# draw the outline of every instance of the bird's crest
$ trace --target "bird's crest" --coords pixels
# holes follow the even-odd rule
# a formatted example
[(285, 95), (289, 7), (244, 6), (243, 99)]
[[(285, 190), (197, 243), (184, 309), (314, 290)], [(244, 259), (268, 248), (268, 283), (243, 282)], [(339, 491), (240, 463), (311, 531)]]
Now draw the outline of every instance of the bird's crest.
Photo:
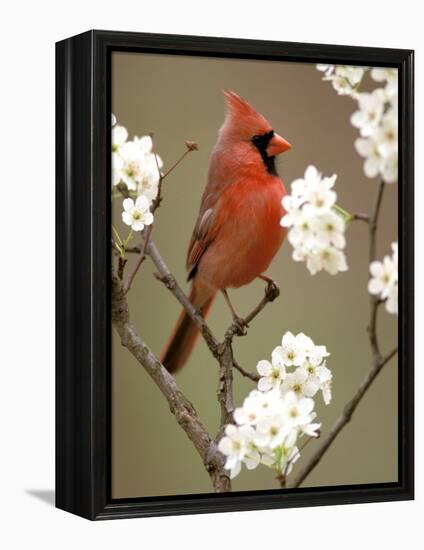
[(224, 90), (224, 95), (227, 107), (227, 122), (234, 130), (236, 126), (240, 132), (251, 137), (257, 134), (259, 135), (267, 132), (271, 130), (271, 126), (264, 116), (257, 112), (247, 101), (231, 90)]

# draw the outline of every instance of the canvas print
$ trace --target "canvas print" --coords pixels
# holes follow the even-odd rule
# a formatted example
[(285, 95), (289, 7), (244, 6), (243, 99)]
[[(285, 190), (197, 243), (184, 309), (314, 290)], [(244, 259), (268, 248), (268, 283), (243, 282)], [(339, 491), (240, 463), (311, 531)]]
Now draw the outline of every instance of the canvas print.
[(111, 493), (112, 499), (322, 487), (398, 482), (398, 245), (398, 70), (386, 68), (139, 53), (114, 52), (112, 56), (111, 125), (112, 348), (111, 397)]

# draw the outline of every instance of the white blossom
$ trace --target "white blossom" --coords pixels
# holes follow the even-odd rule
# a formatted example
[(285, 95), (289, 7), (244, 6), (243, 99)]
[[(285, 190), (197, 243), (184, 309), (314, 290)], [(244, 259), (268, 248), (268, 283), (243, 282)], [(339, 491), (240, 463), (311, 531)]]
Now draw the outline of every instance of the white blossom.
[(372, 277), (368, 284), (368, 289), (371, 294), (380, 294), (381, 298), (383, 299), (387, 298), (390, 289), (394, 281), (397, 277), (397, 270), (391, 257), (385, 256), (382, 262), (378, 261), (375, 261), (370, 264), (370, 272)]
[(120, 154), (123, 147), (127, 140), (128, 136), (128, 132), (126, 128), (120, 125), (117, 125), (115, 121), (115, 125), (112, 129), (112, 153), (116, 153)]
[(388, 100), (393, 100), (397, 105), (398, 85), (398, 70), (391, 68), (373, 68), (370, 74), (374, 81), (381, 83), (386, 83), (384, 91)]
[(379, 150), (379, 144), (373, 135), (367, 138), (357, 138), (354, 144), (357, 151), (361, 156), (365, 158), (364, 164), (363, 166), (365, 175), (369, 178), (374, 178), (380, 173), (383, 165), (383, 159)]
[(116, 123), (116, 118), (112, 118), (112, 184), (117, 185), (120, 183), (124, 183), (130, 191), (134, 191), (138, 196), (145, 195), (151, 203), (156, 198), (163, 165), (163, 162), (160, 156), (153, 152), (153, 145), (151, 136), (144, 136), (140, 138), (136, 136), (129, 142), (127, 129)]
[[(281, 226), (285, 227), (289, 227), (293, 225), (298, 226), (296, 225), (301, 224), (302, 216), (303, 218), (302, 210), (299, 208), (303, 202), (303, 198), (297, 197), (293, 195), (287, 195), (283, 197), (282, 202), (285, 211), (285, 215), (281, 220)], [(294, 181), (292, 184), (292, 190), (295, 183)], [(303, 180), (296, 180), (302, 182), (303, 184)]]
[(295, 335), (289, 331), (283, 335), (281, 345), (273, 349), (271, 362), (264, 360), (259, 362), (257, 367), (261, 377), (258, 383), (258, 389), (251, 391), (244, 400), (242, 406), (235, 409), (234, 414), (235, 424), (230, 424), (226, 427), (225, 434), (218, 444), (218, 448), (226, 457), (225, 467), (233, 478), (240, 472), (243, 463), (249, 471), (257, 467), (261, 464), (273, 469), (280, 475), (289, 476), (295, 462), (300, 458), (300, 452), (296, 442), (301, 436), (318, 437), (320, 433), (321, 423), (316, 421), (315, 404), (313, 397), (321, 389), (325, 404), (330, 403), (332, 373), (326, 366), (326, 358), (330, 355), (324, 345), (315, 345), (312, 339), (303, 333)]
[[(397, 74), (392, 82), (396, 81), (395, 91), (388, 92), (388, 88), (378, 88), (371, 94), (359, 94), (359, 105), (365, 102), (369, 108), (369, 112), (358, 111), (352, 115), (352, 124), (358, 127), (363, 138), (358, 138), (355, 142), (355, 148), (360, 155), (365, 158), (364, 165), (365, 175), (370, 178), (380, 175), (386, 183), (393, 183), (397, 181), (398, 175), (398, 124), (397, 101)], [(373, 100), (377, 106), (373, 112), (372, 105)], [(372, 121), (366, 121), (366, 116), (371, 117)]]
[(304, 209), (310, 217), (318, 216), (327, 213), (332, 208), (336, 201), (337, 196), (335, 192), (332, 188), (336, 180), (337, 176), (333, 175), (332, 177), (324, 177), (307, 186), (304, 193), (305, 206)]
[(308, 255), (307, 262), (307, 266), (312, 276), (322, 270), (327, 271), (330, 275), (335, 275), (340, 272), (347, 271), (348, 268), (344, 252), (330, 245), (322, 248), (317, 248), (313, 254)]
[(370, 74), (373, 79), (377, 82), (380, 82), (397, 80), (397, 69), (387, 68), (378, 68), (376, 67), (371, 69)]
[(370, 271), (371, 277), (368, 284), (368, 289), (369, 293), (377, 296), (385, 302), (386, 309), (389, 313), (397, 315), (398, 311), (398, 254), (397, 243), (392, 243), (392, 256), (385, 256), (382, 261), (373, 261), (370, 265)]
[(372, 135), (379, 124), (384, 110), (384, 98), (380, 89), (378, 89), (371, 93), (361, 93), (358, 97), (358, 104), (359, 110), (353, 113), (351, 117), (351, 122), (353, 126), (359, 129), (361, 135), (365, 137)]
[(332, 380), (333, 376), (331, 370), (327, 368), (324, 361), (324, 363), (316, 368), (316, 375), (320, 382), (320, 387), (322, 394), (324, 402), (327, 406), (331, 402), (332, 396)]
[[(297, 434), (296, 430), (292, 430), (292, 432), (287, 435), (281, 447), (281, 453), (279, 457), (279, 462), (278, 467), (279, 471), (283, 472), (286, 476), (290, 475), (294, 465), (300, 457), (300, 452), (297, 446), (296, 447)], [(314, 434), (312, 437), (316, 437)]]
[(281, 359), (281, 355), (280, 348), (275, 348), (272, 354), (272, 361), (263, 360), (259, 361), (256, 368), (261, 377), (258, 384), (258, 389), (262, 391), (267, 391), (273, 388), (278, 388), (286, 376), (286, 370), (282, 360)]
[(398, 178), (398, 153), (394, 152), (388, 157), (384, 160), (382, 165), (381, 172), (383, 178), (386, 183), (395, 183)]
[(283, 404), (283, 415), (288, 425), (291, 429), (307, 425), (316, 417), (312, 415), (314, 407), (314, 400), (310, 398), (296, 395), (295, 392), (288, 391), (282, 396)]
[(398, 315), (398, 285), (397, 283), (392, 285), (388, 292), (387, 298), (385, 303), (386, 309), (389, 313), (396, 315)]
[[(369, 178), (375, 178), (379, 176), (387, 183), (396, 183), (398, 176), (398, 70), (391, 68), (371, 68), (370, 73), (371, 78), (381, 86), (370, 92), (359, 92), (358, 89), (367, 68), (335, 65), (317, 65), (317, 69), (326, 73), (322, 80), (330, 80), (339, 94), (349, 94), (358, 104), (358, 109), (351, 115), (351, 124), (358, 129), (361, 136), (355, 140), (355, 149), (364, 159), (363, 167), (365, 175)], [(299, 251), (296, 256), (300, 256)]]
[(315, 376), (310, 376), (308, 372), (305, 368), (298, 368), (292, 373), (287, 374), (282, 387), (283, 391), (292, 391), (297, 394), (301, 396), (312, 397), (317, 393), (320, 388), (320, 384), (319, 379)]
[(285, 213), (281, 220), (281, 226), (289, 228), (288, 239), (294, 250), (292, 256), (295, 261), (304, 261), (312, 275), (324, 269), (331, 274), (347, 270), (347, 263), (343, 250), (346, 244), (344, 233), (346, 228), (344, 219), (334, 210), (337, 194), (333, 189), (337, 176), (324, 177), (320, 174), (315, 166), (308, 166), (305, 172), (304, 178), (298, 178), (291, 183), (291, 194), (284, 197), (282, 203)]
[(396, 266), (397, 269), (398, 265), (398, 244), (397, 242), (393, 242), (391, 246), (392, 248), (392, 257), (394, 262)]
[(339, 95), (346, 95), (355, 96), (356, 90), (362, 80), (366, 70), (366, 67), (353, 66), (333, 65), (317, 64), (315, 68), (324, 73), (323, 80), (330, 81), (333, 87)]
[[(288, 239), (291, 245), (295, 248), (301, 247), (312, 248), (315, 241), (315, 234), (313, 228), (313, 216), (304, 209), (298, 209), (299, 213), (288, 234)], [(282, 223), (288, 223), (285, 215)]]
[(275, 392), (263, 392), (254, 390), (244, 400), (242, 407), (236, 408), (234, 412), (234, 418), (237, 424), (241, 425), (246, 424), (255, 426), (259, 419), (265, 415), (270, 413), (271, 410), (278, 410), (278, 404), (279, 394)]
[(135, 201), (129, 197), (123, 201), (123, 206), (124, 210), (122, 214), (122, 219), (125, 224), (131, 226), (132, 230), (137, 231), (142, 231), (144, 227), (153, 223), (154, 219), (153, 214), (149, 211), (150, 204), (148, 200), (145, 196), (141, 195)]
[(365, 69), (361, 67), (349, 66), (336, 66), (334, 73), (326, 76), (325, 79), (331, 80), (332, 85), (339, 95), (352, 95), (354, 94), (364, 75)]
[(304, 426), (301, 426), (301, 433), (310, 437), (319, 437), (320, 433), (321, 423), (309, 423)]
[(152, 141), (147, 135), (145, 140), (136, 138), (134, 141), (126, 142), (121, 148), (120, 154), (123, 161), (123, 165), (121, 169), (121, 178), (129, 190), (137, 191), (138, 194), (147, 194), (146, 191), (150, 192), (149, 200), (155, 197), (151, 195), (156, 191), (160, 176), (159, 170), (163, 162), (160, 162), (158, 167), (153, 153), (149, 152), (148, 145)]
[(377, 144), (378, 151), (383, 158), (387, 158), (393, 153), (398, 153), (398, 119), (397, 115), (391, 108), (384, 116), (379, 127), (375, 130), (374, 139)]
[(240, 472), (242, 459), (245, 457), (249, 447), (249, 440), (251, 436), (252, 430), (249, 426), (245, 426), (237, 427), (231, 424), (226, 426), (225, 435), (220, 441), (218, 447), (221, 452), (227, 457), (225, 465), (225, 468), (230, 470), (230, 477), (233, 478)]
[(322, 364), (324, 358), (329, 356), (328, 350), (327, 352), (326, 346), (320, 345), (319, 346), (315, 346), (309, 351), (308, 355), (307, 364), (306, 366), (311, 367), (309, 366), (317, 367)]
[(272, 450), (281, 445), (284, 439), (291, 430), (290, 424), (285, 421), (285, 417), (281, 413), (268, 416), (261, 418), (256, 426), (256, 430), (253, 441), (256, 446), (261, 447), (268, 447)]
[(335, 66), (330, 64), (317, 64), (316, 66), (317, 70), (318, 70), (325, 73), (325, 76), (329, 77), (334, 70)]
[(303, 364), (306, 358), (306, 353), (307, 353), (305, 340), (302, 337), (301, 333), (295, 337), (291, 332), (287, 332), (283, 335), (281, 347), (279, 349), (281, 355), (281, 359), (284, 365), (289, 366), (299, 366)]
[(113, 124), (112, 133), (112, 184), (117, 185), (121, 180), (121, 171), (123, 167), (123, 160), (121, 156), (121, 150), (126, 141), (128, 137), (128, 133), (125, 127), (116, 124), (116, 118), (112, 119), (112, 126)]
[(343, 249), (346, 243), (344, 234), (345, 224), (341, 216), (330, 210), (320, 216), (314, 217), (311, 223), (315, 236), (316, 241), (319, 246), (327, 246), (333, 244), (336, 248)]
[(273, 389), (269, 391), (261, 391), (253, 390), (245, 399), (242, 407), (236, 409), (234, 413), (234, 418), (237, 424), (241, 425), (245, 424), (252, 425), (256, 425), (259, 420), (264, 417), (275, 413), (280, 410), (280, 400), (281, 394), (279, 389)]
[[(311, 189), (315, 189), (319, 184), (321, 180), (321, 175), (315, 166), (309, 165), (306, 169), (303, 178), (299, 178), (293, 181), (291, 185), (291, 193), (290, 198), (295, 199), (292, 210), (299, 207), (306, 199), (305, 194)], [(283, 200), (283, 207), (285, 204), (286, 196)]]

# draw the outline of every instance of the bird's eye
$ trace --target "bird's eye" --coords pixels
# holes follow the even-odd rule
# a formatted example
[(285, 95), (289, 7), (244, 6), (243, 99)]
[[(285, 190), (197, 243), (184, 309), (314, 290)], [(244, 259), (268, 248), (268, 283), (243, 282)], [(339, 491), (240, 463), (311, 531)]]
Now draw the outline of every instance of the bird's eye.
[(274, 134), (273, 130), (270, 131), (260, 135), (256, 135), (251, 138), (251, 142), (257, 147), (261, 149), (265, 149), (272, 138)]

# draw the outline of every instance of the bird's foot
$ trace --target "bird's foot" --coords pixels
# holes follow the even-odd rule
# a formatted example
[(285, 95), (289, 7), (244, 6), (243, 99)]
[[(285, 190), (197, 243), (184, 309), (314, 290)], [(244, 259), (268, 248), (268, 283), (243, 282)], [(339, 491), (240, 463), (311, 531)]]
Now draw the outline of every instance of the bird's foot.
[(245, 336), (247, 333), (247, 329), (249, 326), (247, 322), (242, 318), (235, 314), (234, 316), (233, 314), (233, 323), (232, 327), (233, 333), (239, 336)]
[(265, 295), (268, 302), (271, 302), (278, 298), (280, 294), (280, 290), (277, 284), (274, 280), (270, 279), (267, 281), (267, 285), (265, 289)]

